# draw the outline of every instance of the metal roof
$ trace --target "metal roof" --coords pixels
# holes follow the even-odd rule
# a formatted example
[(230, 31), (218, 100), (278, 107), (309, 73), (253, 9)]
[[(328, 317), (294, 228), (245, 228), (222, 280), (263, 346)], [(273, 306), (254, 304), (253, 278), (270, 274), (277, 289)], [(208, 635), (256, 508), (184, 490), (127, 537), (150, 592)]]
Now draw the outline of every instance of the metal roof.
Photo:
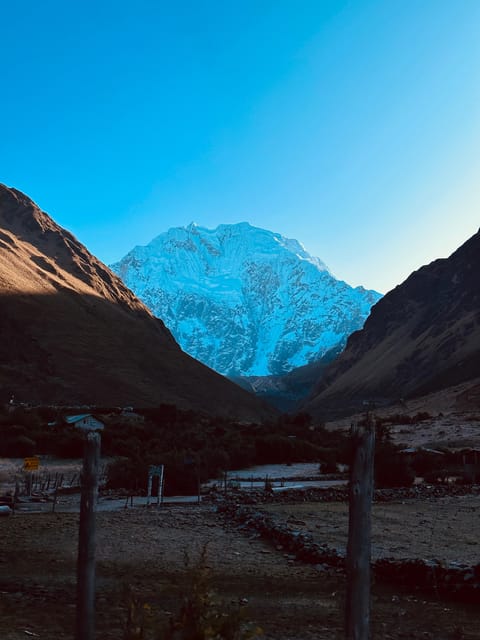
[(72, 424), (86, 418), (91, 416), (93, 417), (91, 413), (86, 413), (88, 414), (83, 414), (68, 416), (65, 417), (65, 421), (70, 424)]
[(413, 453), (424, 452), (441, 455), (445, 455), (445, 452), (434, 449), (423, 447), (419, 446), (421, 447), (411, 447), (400, 450), (399, 454), (400, 453), (405, 453), (403, 454)]

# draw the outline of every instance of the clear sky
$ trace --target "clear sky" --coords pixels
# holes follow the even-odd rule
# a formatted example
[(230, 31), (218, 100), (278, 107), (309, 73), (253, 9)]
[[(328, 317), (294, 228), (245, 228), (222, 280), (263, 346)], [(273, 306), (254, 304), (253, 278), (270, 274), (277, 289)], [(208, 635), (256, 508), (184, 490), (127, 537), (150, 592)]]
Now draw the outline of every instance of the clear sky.
[(0, 2), (0, 181), (26, 192), (60, 224), (70, 230), (107, 265), (169, 228), (194, 222), (211, 229), (219, 224), (245, 221), (299, 240), (309, 252), (321, 258), (338, 278), (386, 292), (423, 264), (448, 255), (480, 228), (480, 4), (479, 0), (135, 0), (17, 0)]

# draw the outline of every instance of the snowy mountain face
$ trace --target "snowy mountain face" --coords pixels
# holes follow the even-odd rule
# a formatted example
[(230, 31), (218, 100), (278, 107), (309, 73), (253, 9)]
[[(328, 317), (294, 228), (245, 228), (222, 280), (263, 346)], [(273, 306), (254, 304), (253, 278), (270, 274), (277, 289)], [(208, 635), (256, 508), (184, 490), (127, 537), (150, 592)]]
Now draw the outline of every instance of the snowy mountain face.
[(214, 231), (192, 224), (187, 227), (174, 228), (160, 235), (146, 246), (136, 247), (120, 261), (111, 267), (156, 316), (160, 317), (186, 352), (220, 373), (230, 376), (278, 375), (317, 360), (334, 347), (345, 342), (349, 334), (362, 327), (372, 305), (382, 296), (378, 293), (359, 287), (353, 288), (333, 276), (322, 261), (308, 254), (299, 242), (245, 223), (218, 226)]

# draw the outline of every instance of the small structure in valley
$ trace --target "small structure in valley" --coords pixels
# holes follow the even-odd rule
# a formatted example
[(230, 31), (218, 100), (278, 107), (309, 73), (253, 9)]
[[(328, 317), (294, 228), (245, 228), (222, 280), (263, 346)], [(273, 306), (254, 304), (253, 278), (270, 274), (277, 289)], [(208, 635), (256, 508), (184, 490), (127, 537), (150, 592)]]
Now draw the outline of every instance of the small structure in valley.
[(100, 431), (104, 429), (104, 423), (97, 418), (92, 414), (80, 414), (76, 415), (66, 416), (64, 419), (66, 423), (75, 427), (81, 429), (88, 431)]

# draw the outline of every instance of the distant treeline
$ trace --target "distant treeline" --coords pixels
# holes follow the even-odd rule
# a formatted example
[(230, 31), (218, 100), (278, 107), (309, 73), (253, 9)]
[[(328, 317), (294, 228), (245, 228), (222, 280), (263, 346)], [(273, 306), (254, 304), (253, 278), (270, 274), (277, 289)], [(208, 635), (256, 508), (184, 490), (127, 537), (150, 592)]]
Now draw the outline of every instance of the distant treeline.
[[(156, 408), (130, 409), (103, 407), (83, 411), (92, 413), (104, 422), (105, 428), (102, 434), (102, 455), (120, 458), (109, 466), (109, 486), (141, 491), (146, 489), (148, 465), (165, 464), (165, 493), (171, 493), (196, 491), (198, 482), (219, 476), (226, 470), (241, 468), (257, 464), (307, 462), (323, 463), (324, 470), (334, 471), (341, 452), (346, 449), (346, 440), (341, 434), (329, 432), (321, 426), (313, 427), (309, 414), (284, 415), (274, 421), (261, 424), (244, 424), (164, 404)], [(83, 413), (81, 409), (6, 407), (0, 413), (0, 424), (3, 436), (0, 442), (0, 456), (25, 457), (37, 454), (49, 454), (67, 458), (81, 457), (83, 453), (83, 433), (63, 422), (64, 415)]]
[[(195, 493), (199, 482), (221, 476), (225, 471), (263, 464), (306, 462), (317, 462), (324, 473), (335, 473), (338, 463), (348, 464), (351, 457), (351, 441), (343, 432), (326, 430), (323, 425), (314, 425), (307, 413), (285, 414), (274, 420), (260, 424), (236, 422), (164, 404), (156, 408), (141, 409), (101, 407), (90, 409), (46, 407), (5, 407), (0, 410), (0, 457), (26, 457), (38, 454), (48, 454), (66, 458), (80, 458), (83, 454), (84, 433), (64, 422), (65, 415), (91, 412), (106, 424), (102, 436), (102, 455), (117, 458), (108, 468), (108, 486), (139, 492), (146, 491), (149, 465), (165, 464), (165, 494)], [(431, 481), (451, 475), (463, 475), (462, 452), (438, 454), (426, 452), (412, 456), (402, 455), (390, 438), (389, 425), (400, 422), (400, 416), (392, 416), (376, 422), (377, 437), (375, 460), (376, 486), (408, 486), (419, 474)], [(413, 419), (417, 421), (426, 419), (428, 414), (420, 414)]]

